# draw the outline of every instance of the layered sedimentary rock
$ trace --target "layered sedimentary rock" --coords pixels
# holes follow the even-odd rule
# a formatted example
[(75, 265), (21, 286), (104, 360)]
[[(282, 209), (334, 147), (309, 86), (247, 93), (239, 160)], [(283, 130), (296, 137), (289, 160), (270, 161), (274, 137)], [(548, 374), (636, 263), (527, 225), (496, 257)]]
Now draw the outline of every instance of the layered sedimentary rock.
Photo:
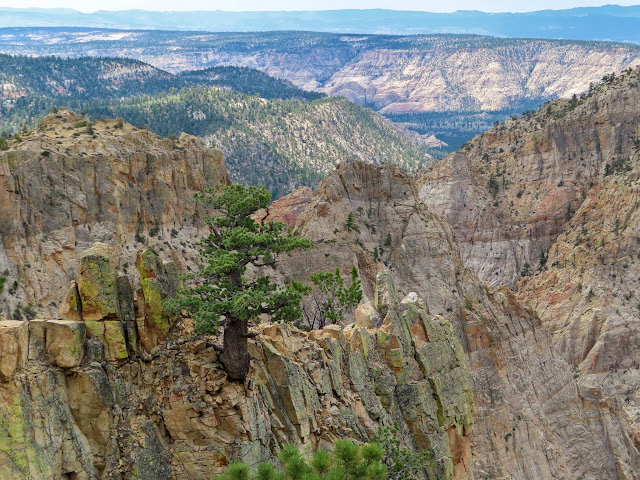
[[(637, 153), (628, 161), (633, 170), (608, 176), (590, 190), (585, 200), (550, 248), (546, 268), (535, 276), (524, 279), (520, 284), (519, 299), (528, 303), (539, 313), (551, 333), (555, 350), (571, 364), (585, 402), (592, 405), (602, 429), (619, 429), (625, 432), (625, 442), (613, 445), (617, 452), (616, 465), (620, 478), (637, 478), (640, 471), (640, 421), (638, 417), (640, 406), (640, 325), (638, 314), (640, 307), (636, 292), (640, 292), (640, 222), (638, 172), (639, 157)], [(623, 455), (625, 451), (634, 452), (634, 456)]]
[[(282, 273), (287, 277), (301, 279), (309, 272), (339, 267), (344, 271), (356, 264), (362, 274), (366, 296), (375, 300), (374, 277), (381, 269), (390, 268), (400, 292), (414, 291), (425, 301), (426, 309), (451, 321), (465, 351), (474, 391), (474, 425), (471, 433), (474, 475), (478, 478), (552, 479), (617, 478), (621, 458), (630, 465), (638, 459), (637, 451), (629, 446), (628, 430), (621, 425), (611, 425), (598, 403), (585, 403), (570, 365), (553, 350), (551, 338), (537, 315), (530, 309), (524, 307), (508, 289), (491, 290), (482, 283), (474, 272), (464, 267), (451, 227), (440, 217), (430, 212), (420, 200), (421, 184), (395, 166), (374, 167), (355, 162), (342, 165), (322, 182), (314, 194), (306, 211), (298, 217), (295, 230), (313, 239), (317, 246), (302, 256), (292, 255), (283, 261)], [(345, 227), (349, 213), (353, 214), (355, 228)], [(594, 449), (600, 453), (592, 459)]]
[(637, 69), (617, 78), (610, 77), (583, 98), (562, 102), (553, 102), (536, 113), (510, 121), (474, 139), (467, 148), (447, 159), (422, 178), (420, 198), (449, 220), (456, 231), (466, 265), (472, 268), (484, 279), (494, 284), (509, 284), (518, 287), (518, 300), (534, 309), (541, 321), (541, 328), (550, 333), (552, 349), (571, 366), (591, 430), (608, 433), (603, 447), (611, 454), (590, 456), (584, 464), (608, 472), (606, 478), (636, 479), (640, 470), (640, 424), (637, 417), (640, 356), (638, 345), (637, 299), (638, 265), (638, 149), (640, 133), (640, 73)]
[[(501, 140), (513, 124), (532, 137), (514, 136), (516, 144), (529, 142), (543, 151), (535, 167), (504, 154), (481, 136), (469, 148), (419, 179), (392, 165), (379, 167), (360, 162), (342, 163), (310, 197), (306, 191), (277, 203), (269, 213), (314, 240), (314, 249), (281, 255), (274, 278), (306, 280), (311, 272), (360, 269), (366, 299), (345, 325), (308, 333), (268, 323), (257, 327), (262, 335), (250, 344), (254, 359), (247, 383), (229, 383), (217, 360), (216, 338), (192, 337), (193, 325), (163, 310), (163, 300), (179, 289), (178, 271), (188, 271), (190, 249), (199, 232), (189, 202), (167, 214), (173, 224), (195, 225), (150, 248), (130, 243), (130, 235), (149, 238), (148, 225), (128, 230), (92, 217), (85, 230), (102, 232), (99, 244), (82, 243), (57, 258), (67, 274), (57, 288), (58, 319), (0, 324), (0, 395), (1, 421), (10, 435), (2, 439), (0, 472), (9, 478), (209, 478), (236, 457), (254, 463), (271, 457), (286, 442), (326, 447), (337, 438), (368, 439), (381, 424), (399, 421), (406, 446), (434, 451), (438, 478), (599, 479), (636, 479), (640, 463), (637, 418), (637, 353), (633, 300), (637, 278), (636, 164), (634, 123), (636, 76), (612, 82), (581, 101), (552, 104), (549, 120), (545, 110), (535, 115), (547, 144), (521, 120), (490, 134)], [(542, 218), (544, 235), (525, 237), (550, 242), (553, 227), (561, 234), (548, 254), (547, 270), (521, 284), (517, 295), (505, 287), (485, 287), (463, 247), (460, 255), (461, 223), (447, 223), (459, 194), (479, 203), (474, 215), (481, 221), (497, 200), (497, 219), (507, 201), (523, 199), (536, 211), (562, 193), (570, 185), (567, 203), (578, 211), (565, 221)], [(557, 152), (570, 138), (579, 138), (585, 153), (592, 140), (601, 146), (583, 162)], [(497, 157), (470, 161), (482, 141)], [(180, 163), (190, 150), (186, 148), (155, 167), (162, 173), (172, 161)], [(226, 182), (226, 174), (205, 183), (194, 169), (193, 188)], [(25, 204), (43, 208), (36, 191), (22, 189)], [(496, 222), (493, 247), (513, 241)], [(27, 230), (2, 230), (5, 248)], [(87, 195), (87, 203), (110, 205), (101, 195)], [(532, 182), (517, 190), (517, 172)], [(591, 104), (604, 116), (581, 114)], [(455, 168), (469, 184), (451, 181)], [(512, 218), (533, 222), (524, 209)], [(510, 267), (510, 261), (499, 260), (492, 271)], [(442, 188), (441, 202), (434, 201), (436, 188)], [(552, 170), (568, 176), (552, 181)], [(134, 144), (140, 134), (127, 128)]]
[(475, 270), (481, 279), (496, 287), (504, 284), (514, 287), (521, 274), (533, 272), (539, 268), (541, 257), (584, 201), (590, 188), (603, 179), (608, 167), (613, 169), (635, 152), (640, 131), (640, 92), (639, 83), (640, 71), (636, 70), (622, 77), (610, 79), (580, 99), (554, 102), (527, 116), (514, 118), (471, 140), (466, 147), (435, 165), (421, 180), (420, 198), (434, 211), (446, 218), (455, 230), (465, 264)]
[(112, 120), (100, 122), (89, 128), (84, 118), (64, 110), (45, 118), (38, 130), (10, 142), (9, 150), (0, 153), (0, 238), (0, 271), (9, 278), (10, 295), (5, 295), (4, 311), (14, 313), (19, 303), (50, 315), (55, 313), (79, 265), (82, 253), (95, 241), (104, 242), (115, 248), (115, 265), (123, 275), (135, 270), (136, 250), (147, 242), (161, 250), (173, 244), (172, 259), (184, 265), (184, 257), (194, 250), (186, 243), (197, 237), (201, 219), (192, 195), (195, 191), (229, 182), (221, 152), (203, 149), (198, 139), (185, 135), (178, 140), (172, 141)]
[[(510, 39), (471, 35), (415, 35), (411, 36), (357, 35), (305, 32), (219, 33), (122, 31), (115, 35), (111, 32), (53, 29), (40, 29), (37, 33), (13, 31), (0, 41), (0, 49), (12, 54), (110, 57), (115, 55), (138, 59), (171, 72), (200, 69), (220, 65), (231, 65), (255, 68), (275, 77), (287, 80), (304, 89), (322, 91), (335, 96), (343, 96), (358, 103), (371, 105), (385, 113), (406, 113), (497, 110), (504, 108), (517, 108), (533, 100), (571, 96), (586, 90), (605, 75), (638, 65), (640, 52), (635, 47), (603, 42), (575, 42), (564, 40)], [(7, 96), (17, 95), (8, 89)]]
[(639, 64), (625, 49), (589, 49), (582, 45), (557, 45), (544, 41), (533, 41), (524, 48), (509, 45), (452, 50), (428, 49), (378, 49), (365, 52), (334, 74), (326, 83), (323, 90), (332, 96), (344, 96), (355, 102), (373, 104), (383, 113), (415, 113), (436, 111), (483, 110), (493, 111), (511, 107), (516, 99), (529, 99), (567, 97), (588, 90), (590, 83), (597, 81), (605, 74)]

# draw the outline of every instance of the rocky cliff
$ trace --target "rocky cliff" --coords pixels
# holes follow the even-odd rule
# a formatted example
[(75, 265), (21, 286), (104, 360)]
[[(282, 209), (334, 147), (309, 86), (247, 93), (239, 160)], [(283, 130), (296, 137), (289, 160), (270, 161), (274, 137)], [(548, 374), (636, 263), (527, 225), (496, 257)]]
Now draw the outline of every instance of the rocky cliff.
[[(464, 349), (474, 391), (474, 424), (471, 435), (474, 478), (563, 479), (636, 478), (633, 473), (639, 457), (628, 428), (594, 398), (582, 395), (571, 365), (553, 350), (551, 337), (538, 315), (526, 307), (506, 288), (495, 290), (485, 287), (474, 272), (463, 265), (453, 230), (444, 219), (431, 212), (420, 199), (421, 184), (395, 166), (375, 167), (359, 163), (346, 163), (326, 178), (314, 193), (305, 212), (298, 217), (295, 230), (314, 239), (317, 247), (299, 257), (292, 255), (284, 261), (281, 271), (286, 277), (302, 279), (311, 271), (328, 270), (338, 265), (343, 271), (357, 264), (362, 275), (366, 295), (375, 300), (375, 276), (383, 269), (390, 269), (400, 292), (414, 292), (424, 300), (426, 309), (449, 320)], [(346, 229), (345, 223), (349, 213), (353, 213), (357, 229)], [(272, 215), (284, 215), (284, 208), (271, 211)]]
[(69, 282), (75, 277), (80, 256), (95, 240), (117, 245), (119, 268), (125, 271), (134, 264), (136, 249), (149, 242), (168, 255), (184, 269), (186, 255), (194, 250), (186, 243), (196, 238), (200, 222), (192, 194), (204, 187), (228, 183), (228, 176), (221, 153), (202, 148), (199, 139), (186, 135), (172, 141), (112, 120), (100, 122), (89, 128), (84, 118), (64, 110), (46, 117), (37, 130), (10, 141), (8, 150), (0, 152), (0, 207), (3, 213), (0, 219), (0, 272), (8, 278), (8, 295), (4, 295), (2, 307), (13, 318), (22, 317), (24, 308), (55, 314)]
[[(252, 345), (252, 371), (246, 384), (230, 383), (217, 360), (216, 339), (194, 336), (192, 323), (178, 320), (163, 309), (162, 301), (181, 287), (178, 272), (191, 269), (194, 244), (202, 234), (198, 207), (192, 200), (195, 191), (229, 182), (221, 154), (203, 149), (194, 137), (167, 140), (110, 119), (91, 126), (69, 111), (49, 115), (38, 130), (11, 140), (2, 155), (2, 211), (15, 214), (2, 217), (2, 260), (11, 286), (3, 296), (4, 319), (0, 327), (0, 477), (22, 479), (209, 479), (238, 457), (252, 464), (271, 458), (286, 442), (329, 447), (336, 438), (368, 439), (382, 425), (400, 424), (402, 441), (410, 448), (434, 452), (433, 476), (452, 479), (473, 478), (470, 437), (474, 396), (463, 350), (448, 320), (429, 312), (415, 293), (404, 298), (396, 289), (391, 275), (380, 276), (378, 304), (364, 304), (356, 314), (357, 324), (346, 328), (335, 326), (309, 333), (270, 324), (258, 327), (262, 334)], [(301, 206), (309, 194), (301, 191)]]
[[(420, 177), (392, 165), (376, 166), (357, 161), (340, 164), (312, 194), (304, 190), (271, 205), (269, 215), (284, 220), (315, 243), (311, 251), (282, 255), (274, 278), (306, 280), (311, 272), (359, 267), (366, 299), (347, 324), (309, 333), (268, 323), (257, 327), (262, 334), (250, 346), (254, 359), (247, 383), (228, 382), (217, 361), (214, 338), (192, 336), (193, 326), (163, 310), (162, 300), (179, 288), (178, 271), (188, 271), (199, 222), (190, 199), (195, 189), (228, 182), (221, 157), (185, 137), (173, 142), (107, 120), (84, 134), (64, 126), (78, 119), (64, 112), (41, 129), (3, 153), (6, 205), (26, 221), (0, 223), (8, 273), (30, 271), (23, 258), (37, 266), (34, 273), (21, 275), (15, 294), (35, 303), (39, 297), (56, 303), (40, 310), (44, 319), (0, 324), (0, 387), (2, 432), (0, 473), (11, 478), (208, 478), (236, 457), (252, 463), (272, 457), (279, 446), (291, 441), (305, 445), (327, 445), (339, 437), (367, 440), (379, 425), (398, 420), (406, 446), (435, 453), (434, 478), (601, 479), (637, 479), (640, 468), (636, 383), (638, 367), (633, 300), (637, 278), (636, 175), (633, 133), (636, 73), (611, 81), (582, 100), (560, 102), (532, 116), (537, 121), (516, 120), (475, 140), (468, 148)], [(507, 201), (507, 184), (515, 199), (529, 200), (535, 210), (569, 188), (577, 211), (562, 222), (540, 218), (559, 231), (542, 272), (522, 283), (516, 295), (507, 288), (484, 286), (453, 212), (465, 213), (460, 194), (476, 202), (476, 218), (498, 218)], [(61, 165), (53, 186), (90, 183), (68, 207), (81, 203), (84, 222), (72, 222), (50, 202), (51, 187), (28, 188), (29, 182), (43, 182), (57, 157), (78, 159)], [(57, 226), (80, 240), (55, 255), (36, 247), (60, 236)], [(496, 247), (513, 241), (496, 219), (492, 238)], [(22, 163), (40, 168), (34, 177), (26, 168), (19, 183), (9, 183)], [(579, 132), (591, 132), (601, 151), (588, 155), (589, 140)], [(558, 152), (562, 144), (572, 153), (582, 147), (584, 162)], [(120, 177), (122, 157), (136, 174)], [(513, 153), (499, 152), (507, 138), (514, 138)], [(530, 162), (518, 163), (517, 147), (528, 153)], [(515, 191), (519, 175), (534, 180)], [(573, 176), (551, 180), (553, 168)], [(164, 237), (149, 248), (140, 240), (156, 239), (160, 232)], [(538, 241), (551, 242), (550, 225)], [(497, 156), (483, 159), (482, 144)], [(604, 112), (587, 115), (588, 104)], [(97, 159), (110, 166), (95, 172)], [(462, 182), (455, 184), (452, 172), (459, 170)], [(511, 268), (506, 259), (493, 269)], [(136, 209), (126, 209), (125, 199), (136, 203)], [(567, 138), (579, 138), (580, 146), (572, 146)], [(66, 179), (67, 168), (78, 177)], [(350, 213), (355, 225), (346, 227)]]
[(472, 478), (469, 437), (473, 398), (463, 350), (446, 319), (429, 315), (415, 293), (400, 302), (390, 277), (382, 275), (379, 282), (386, 302), (384, 319), (372, 303), (359, 310), (357, 325), (345, 328), (334, 326), (309, 333), (277, 325), (259, 326), (261, 336), (251, 345), (252, 370), (245, 384), (228, 381), (210, 339), (193, 336), (193, 325), (176, 321), (162, 310), (161, 301), (178, 281), (174, 263), (162, 261), (152, 249), (138, 252), (139, 285), (133, 291), (126, 276), (118, 275), (109, 245), (97, 243), (83, 253), (77, 277), (64, 304), (63, 320), (0, 321), (0, 476), (8, 479), (207, 479), (222, 472), (231, 459), (240, 458), (251, 464), (270, 459), (287, 443), (329, 448), (337, 438), (369, 439), (381, 425), (399, 424), (406, 446), (435, 453), (432, 474), (444, 479)]
[(638, 206), (637, 202), (640, 72), (636, 69), (618, 78), (610, 76), (583, 98), (552, 103), (536, 113), (512, 120), (474, 139), (467, 148), (445, 160), (422, 178), (420, 198), (449, 220), (456, 232), (466, 264), (492, 284), (510, 284), (518, 287), (517, 299), (533, 308), (540, 319), (542, 330), (550, 332), (552, 349), (571, 366), (584, 407), (591, 411), (589, 423), (601, 431), (618, 432), (618, 439), (610, 442), (611, 451), (616, 453), (607, 461), (601, 454), (591, 458), (592, 465), (610, 463), (612, 478), (636, 478), (640, 470), (638, 408), (638, 331), (636, 294), (638, 277)]
[(423, 177), (420, 197), (431, 209), (447, 218), (456, 232), (466, 264), (475, 270), (482, 279), (495, 286), (506, 284), (513, 287), (522, 274), (539, 269), (549, 247), (583, 203), (590, 189), (609, 173), (621, 168), (637, 150), (637, 140), (639, 136), (640, 70), (636, 69), (619, 78), (608, 77), (607, 81), (580, 98), (553, 102), (532, 114), (512, 119), (475, 138), (457, 153), (438, 163)]

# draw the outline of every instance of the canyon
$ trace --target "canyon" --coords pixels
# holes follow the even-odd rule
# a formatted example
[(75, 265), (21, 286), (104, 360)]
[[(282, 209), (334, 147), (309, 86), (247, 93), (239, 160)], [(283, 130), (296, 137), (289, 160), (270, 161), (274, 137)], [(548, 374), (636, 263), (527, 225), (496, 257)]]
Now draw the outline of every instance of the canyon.
[(88, 29), (40, 28), (1, 29), (0, 52), (24, 55), (53, 55), (65, 57), (125, 57), (137, 59), (172, 73), (224, 65), (249, 67), (291, 82), (302, 89), (319, 91), (334, 96), (343, 96), (357, 103), (369, 105), (386, 114), (462, 111), (473, 112), (509, 109), (518, 113), (545, 100), (568, 97), (585, 91), (605, 75), (639, 65), (640, 49), (632, 44), (508, 38), (468, 35), (417, 35), (409, 36), (340, 34), (284, 31), (239, 33), (169, 32)]
[[(210, 478), (236, 457), (252, 463), (271, 458), (287, 441), (310, 447), (329, 446), (337, 437), (366, 441), (382, 425), (398, 422), (405, 446), (434, 454), (433, 476), (448, 479), (637, 479), (640, 468), (638, 301), (640, 275), (638, 191), (640, 68), (607, 79), (580, 98), (553, 101), (540, 110), (496, 126), (442, 161), (412, 175), (397, 165), (344, 160), (312, 190), (304, 188), (274, 202), (267, 213), (314, 242), (312, 250), (282, 254), (278, 268), (269, 272), (275, 279), (307, 281), (311, 272), (359, 267), (365, 299), (345, 323), (310, 332), (268, 322), (254, 327), (261, 335), (251, 342), (252, 368), (246, 383), (229, 382), (216, 358), (215, 338), (194, 335), (191, 321), (170, 316), (161, 303), (181, 286), (178, 274), (197, 268), (197, 240), (204, 234), (203, 213), (192, 195), (206, 186), (221, 187), (230, 182), (222, 154), (186, 134), (173, 141), (110, 119), (96, 124), (94, 135), (74, 135), (73, 124), (82, 118), (65, 110), (47, 116), (44, 129), (10, 141), (0, 156), (0, 203), (3, 212), (16, 212), (1, 222), (0, 270), (9, 279), (2, 303), (6, 318), (0, 325), (1, 473), (9, 478)], [(30, 321), (17, 321), (15, 313), (28, 305)], [(356, 228), (345, 227), (350, 214)]]

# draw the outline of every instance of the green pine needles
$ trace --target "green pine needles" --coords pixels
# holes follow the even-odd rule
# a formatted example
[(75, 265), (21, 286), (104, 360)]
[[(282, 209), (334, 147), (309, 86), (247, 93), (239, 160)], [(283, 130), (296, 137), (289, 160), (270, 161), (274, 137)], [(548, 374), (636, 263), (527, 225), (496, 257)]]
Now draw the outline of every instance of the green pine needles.
[(317, 450), (310, 459), (303, 458), (297, 446), (287, 445), (280, 451), (278, 458), (283, 467), (282, 471), (269, 462), (260, 463), (253, 474), (248, 465), (237, 461), (230, 464), (224, 475), (215, 477), (214, 480), (383, 480), (388, 479), (387, 467), (382, 461), (384, 453), (380, 445), (376, 443), (359, 445), (348, 440), (337, 440), (334, 447), (334, 451), (330, 453), (324, 450)]
[(259, 463), (253, 473), (249, 466), (240, 461), (235, 461), (230, 464), (224, 475), (214, 477), (214, 480), (421, 480), (426, 478), (428, 471), (432, 472), (435, 466), (431, 452), (418, 452), (404, 448), (401, 441), (398, 425), (379, 428), (371, 443), (359, 444), (349, 440), (343, 439), (335, 441), (333, 453), (318, 448), (309, 458), (302, 455), (298, 447), (294, 445), (287, 445), (279, 452), (278, 457), (281, 467), (277, 467), (271, 462)]
[(249, 322), (258, 320), (261, 315), (268, 314), (274, 322), (295, 322), (302, 316), (301, 299), (306, 289), (299, 283), (295, 282), (282, 286), (273, 283), (268, 276), (261, 276), (249, 281), (244, 275), (248, 266), (262, 267), (275, 265), (278, 254), (312, 246), (310, 240), (289, 234), (282, 223), (268, 221), (257, 223), (252, 217), (256, 212), (267, 207), (271, 196), (264, 186), (254, 186), (231, 185), (223, 188), (221, 192), (211, 189), (196, 195), (196, 199), (213, 213), (206, 218), (211, 232), (201, 240), (201, 254), (204, 261), (191, 286), (180, 292), (177, 298), (167, 303), (176, 310), (184, 311), (195, 319), (197, 333), (216, 334), (224, 326), (223, 350), (219, 358), (232, 380), (244, 380), (249, 370), (249, 359), (247, 339), (258, 335), (247, 330)]

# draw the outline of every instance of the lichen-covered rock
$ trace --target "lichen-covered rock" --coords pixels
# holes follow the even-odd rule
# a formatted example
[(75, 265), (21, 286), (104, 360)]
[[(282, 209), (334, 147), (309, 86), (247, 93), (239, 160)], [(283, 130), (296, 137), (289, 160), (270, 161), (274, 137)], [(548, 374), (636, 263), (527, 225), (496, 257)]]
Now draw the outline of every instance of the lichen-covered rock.
[(82, 253), (78, 275), (78, 288), (82, 319), (86, 321), (93, 320), (100, 320), (106, 318), (117, 318), (119, 302), (118, 303), (117, 275), (110, 248), (107, 244), (97, 243)]
[[(32, 302), (40, 318), (55, 318), (69, 285), (69, 272), (77, 272), (83, 252), (97, 242), (108, 244), (112, 250), (117, 268), (126, 273), (126, 265), (134, 265), (136, 251), (149, 240), (162, 237), (162, 244), (171, 244), (173, 260), (184, 268), (196, 251), (192, 243), (198, 236), (204, 219), (196, 213), (195, 191), (230, 183), (222, 152), (204, 148), (195, 137), (184, 135), (178, 140), (166, 139), (127, 124), (118, 129), (116, 119), (98, 121), (93, 126), (95, 136), (74, 136), (77, 130), (68, 127), (86, 119), (62, 108), (43, 119), (47, 131), (36, 130), (22, 136), (23, 141), (0, 153), (0, 211), (12, 214), (0, 216), (0, 271), (7, 271), (11, 283), (18, 281), (14, 295), (6, 297), (6, 311), (13, 311), (21, 301), (24, 306)], [(99, 307), (88, 319), (94, 319), (103, 310)], [(64, 314), (61, 318), (75, 320)]]
[(11, 380), (18, 370), (24, 366), (28, 358), (29, 332), (27, 322), (18, 321), (2, 320), (0, 323), (0, 381), (6, 382)]
[(123, 360), (129, 356), (123, 322), (117, 321), (86, 321), (86, 329), (89, 336), (102, 342), (105, 347), (105, 359), (111, 361)]
[(120, 320), (123, 324), (124, 329), (128, 346), (131, 351), (137, 351), (138, 347), (138, 334), (136, 326), (135, 309), (133, 291), (128, 277), (124, 275), (120, 275), (117, 280), (118, 288), (118, 293)]
[(136, 264), (140, 277), (140, 288), (138, 292), (138, 304), (144, 315), (138, 319), (138, 330), (143, 347), (148, 351), (154, 348), (160, 341), (164, 340), (176, 317), (163, 307), (163, 299), (175, 296), (180, 288), (180, 279), (175, 263), (171, 262), (164, 262), (153, 249), (138, 251)]
[(355, 325), (359, 327), (363, 327), (368, 328), (376, 326), (376, 325), (380, 319), (380, 316), (375, 308), (374, 303), (369, 301), (361, 304), (357, 307), (354, 314), (355, 316)]
[(85, 437), (79, 429), (69, 408), (69, 399), (66, 380), (64, 375), (47, 368), (38, 368), (30, 370), (29, 374), (21, 375), (19, 380), (0, 386), (0, 479), (33, 480), (64, 479), (92, 480), (99, 478), (93, 464), (93, 453)]
[(86, 324), (83, 322), (78, 322), (58, 320), (46, 321), (45, 328), (45, 341), (47, 354), (51, 355), (55, 363), (62, 368), (66, 368), (77, 367), (82, 360), (85, 352)]

